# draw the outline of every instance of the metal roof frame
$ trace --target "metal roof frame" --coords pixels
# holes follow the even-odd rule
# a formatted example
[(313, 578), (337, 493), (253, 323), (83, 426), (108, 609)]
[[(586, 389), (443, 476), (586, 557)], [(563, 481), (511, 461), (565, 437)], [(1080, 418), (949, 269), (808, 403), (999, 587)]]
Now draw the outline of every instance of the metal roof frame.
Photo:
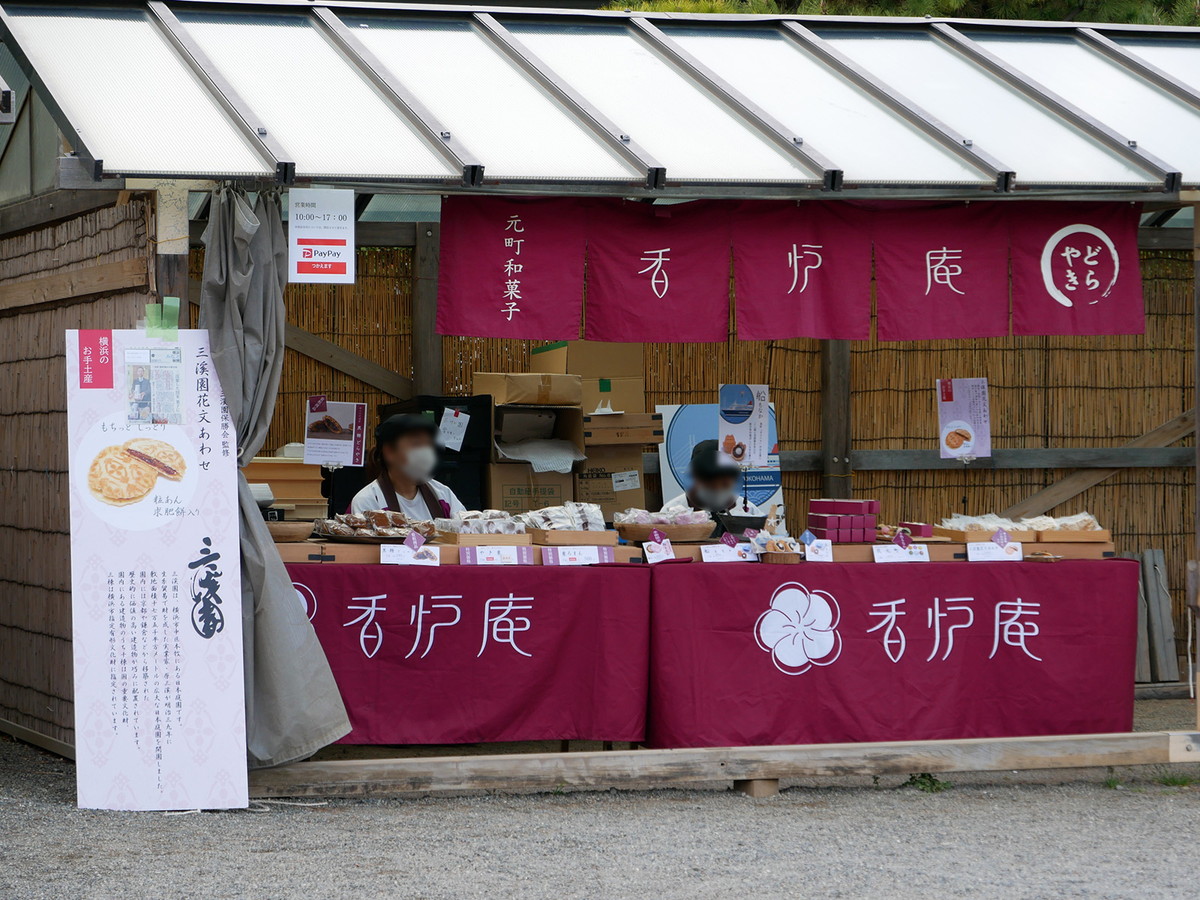
[[(1200, 28), (939, 18), (713, 14), (450, 5), (346, 0), (111, 0), (95, 6), (67, 1), (42, 6), (142, 10), (281, 181), (288, 184), (295, 179), (295, 163), (192, 38), (173, 10), (240, 13), (304, 13), (305, 17), (436, 153), (462, 174), (460, 183), (444, 178), (398, 179), (321, 178), (301, 180), (372, 185), (377, 192), (479, 191), (501, 194), (598, 194), (649, 197), (799, 197), (837, 192), (854, 197), (1004, 198), (1036, 191), (1038, 197), (1148, 198), (1153, 193), (1177, 194), (1183, 177), (1169, 165), (1002, 60), (959, 29), (1036, 36), (1037, 32), (1067, 35), (1118, 63), (1128, 76), (1145, 81), (1200, 110), (1200, 86), (1183, 83), (1110, 38), (1111, 33), (1200, 38)], [(465, 22), (630, 168), (631, 181), (546, 178), (484, 178), (485, 157), (453, 135), (384, 61), (374, 56), (341, 17), (348, 14), (407, 14), (419, 19)], [(559, 22), (624, 24), (626, 32), (718, 106), (740, 118), (761, 141), (776, 148), (813, 173), (814, 181), (740, 180), (731, 182), (673, 179), (665, 166), (526, 46), (503, 22), (540, 20)], [(841, 167), (820, 152), (820, 136), (798, 135), (693, 55), (659, 24), (721, 25), (723, 29), (771, 27), (816, 62), (996, 183), (993, 188), (960, 182), (858, 182), (844, 189)], [(1159, 180), (1162, 184), (1025, 183), (1013, 169), (857, 64), (809, 28), (816, 25), (844, 28), (897, 27), (922, 33), (1004, 83), (1091, 141)], [(0, 5), (0, 35), (80, 157), (94, 158), (13, 37), (8, 13)], [(150, 173), (105, 171), (101, 161), (90, 162), (95, 178)]]

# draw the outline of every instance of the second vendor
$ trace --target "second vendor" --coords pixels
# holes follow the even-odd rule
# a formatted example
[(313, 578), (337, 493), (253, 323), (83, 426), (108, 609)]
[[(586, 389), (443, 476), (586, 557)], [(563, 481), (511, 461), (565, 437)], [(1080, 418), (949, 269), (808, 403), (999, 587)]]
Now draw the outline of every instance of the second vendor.
[(438, 462), (436, 444), (437, 426), (426, 417), (412, 414), (397, 414), (388, 418), (377, 427), (375, 432), (376, 444), (371, 458), (378, 477), (355, 495), (351, 504), (351, 512), (387, 509), (400, 512), (413, 521), (452, 517), (464, 511), (464, 507), (450, 487), (431, 478)]

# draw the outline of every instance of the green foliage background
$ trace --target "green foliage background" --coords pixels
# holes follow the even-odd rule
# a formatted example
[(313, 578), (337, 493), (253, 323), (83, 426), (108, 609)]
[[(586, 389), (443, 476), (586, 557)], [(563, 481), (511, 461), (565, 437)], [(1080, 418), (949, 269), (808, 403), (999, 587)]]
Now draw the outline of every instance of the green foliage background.
[(1163, 25), (1200, 25), (1200, 2), (1181, 0), (872, 0), (755, 0), (642, 0), (631, 3), (611, 3), (608, 8), (659, 11), (768, 14), (791, 13), (824, 15), (922, 16), (942, 17), (1158, 24)]

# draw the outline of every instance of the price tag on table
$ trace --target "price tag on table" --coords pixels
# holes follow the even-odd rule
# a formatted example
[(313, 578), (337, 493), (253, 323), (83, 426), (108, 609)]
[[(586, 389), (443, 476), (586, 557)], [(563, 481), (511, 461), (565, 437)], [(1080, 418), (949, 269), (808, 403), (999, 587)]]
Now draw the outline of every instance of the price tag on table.
[(735, 543), (729, 544), (720, 541), (719, 543), (702, 545), (700, 549), (702, 562), (752, 562), (757, 561), (757, 555), (754, 551), (753, 545), (748, 542)]
[(1023, 545), (1019, 542), (1008, 542), (1002, 545), (991, 540), (984, 542), (969, 542), (966, 546), (968, 561), (1023, 561)]
[(439, 437), (444, 447), (454, 451), (461, 451), (470, 418), (468, 414), (460, 410), (446, 407), (443, 412), (439, 428)]
[(440, 551), (435, 547), (426, 545), (414, 550), (411, 546), (403, 544), (384, 544), (380, 546), (380, 564), (407, 565), (440, 566)]
[(893, 543), (888, 544), (877, 544), (872, 546), (874, 561), (878, 563), (925, 562), (930, 562), (928, 546), (920, 543), (913, 543), (905, 548)]
[(652, 564), (671, 559), (675, 559), (675, 554), (670, 541), (660, 529), (653, 529), (650, 535), (650, 540), (643, 543), (643, 551), (647, 563)]
[(532, 547), (525, 545), (520, 546), (466, 546), (460, 547), (460, 564), (467, 565), (533, 565)]
[(542, 564), (547, 565), (572, 566), (582, 566), (615, 562), (615, 554), (612, 547), (603, 547), (591, 545), (579, 546), (545, 546), (541, 548)]
[(832, 541), (825, 539), (819, 539), (813, 538), (806, 546), (805, 557), (808, 562), (834, 562), (834, 554)]

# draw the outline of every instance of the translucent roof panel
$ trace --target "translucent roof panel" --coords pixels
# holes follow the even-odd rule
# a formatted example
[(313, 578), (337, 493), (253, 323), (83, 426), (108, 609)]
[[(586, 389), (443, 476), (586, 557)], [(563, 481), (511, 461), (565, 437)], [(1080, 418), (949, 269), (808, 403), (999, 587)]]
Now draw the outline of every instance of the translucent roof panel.
[(994, 180), (825, 66), (775, 29), (675, 27), (664, 25), (663, 31), (690, 54), (843, 169), (845, 182), (907, 182), (990, 183)]
[(1126, 33), (1114, 32), (1107, 34), (1110, 38), (1139, 57), (1186, 84), (1194, 90), (1200, 92), (1200, 40), (1174, 40), (1165, 38), (1137, 37)]
[(904, 31), (818, 29), (821, 36), (837, 49), (984, 150), (1013, 168), (1019, 184), (1092, 184), (1103, 185), (1160, 183), (1162, 179), (1124, 159), (999, 79), (940, 42), (920, 32)]
[(819, 182), (822, 178), (751, 129), (739, 118), (633, 36), (624, 25), (590, 23), (585, 26), (506, 19), (504, 24), (526, 46), (587, 100), (666, 168), (668, 181)]
[(296, 163), (296, 177), (443, 179), (461, 177), (461, 172), (435, 150), (363, 76), (303, 15), (229, 13), (213, 14), (178, 11), (178, 17), (201, 50), (258, 117), (251, 125), (266, 127)]
[(448, 129), (479, 156), (487, 176), (510, 179), (645, 180), (645, 170), (634, 171), (466, 21), (444, 21), (343, 17), (355, 35), (430, 111)]
[(1103, 54), (1083, 45), (1072, 37), (1055, 35), (1009, 36), (972, 32), (970, 36), (991, 52), (1087, 113), (1182, 172), (1187, 183), (1200, 182), (1200, 162), (1195, 149), (1200, 146), (1200, 111), (1151, 84)]
[(274, 167), (231, 120), (206, 87), (143, 11), (6, 6), (7, 20), (15, 38), (86, 147), (112, 173), (204, 175), (210, 174), (274, 176)]

